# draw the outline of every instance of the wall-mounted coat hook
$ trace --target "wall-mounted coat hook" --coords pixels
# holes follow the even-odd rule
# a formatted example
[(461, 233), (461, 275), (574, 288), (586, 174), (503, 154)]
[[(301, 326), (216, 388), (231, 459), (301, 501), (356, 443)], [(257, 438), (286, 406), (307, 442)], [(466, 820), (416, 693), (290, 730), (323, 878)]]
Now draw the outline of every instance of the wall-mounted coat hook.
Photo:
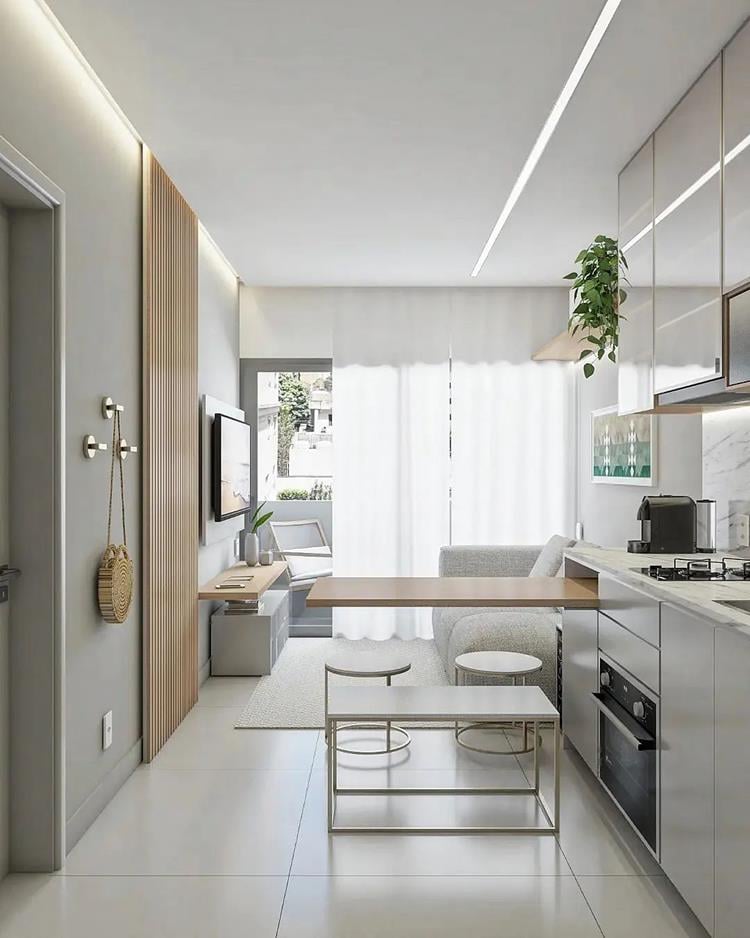
[(86, 458), (93, 459), (98, 451), (106, 451), (108, 447), (107, 443), (97, 442), (93, 435), (89, 434), (83, 438), (83, 453)]
[(112, 419), (115, 412), (124, 412), (124, 405), (114, 403), (111, 397), (107, 396), (102, 399), (102, 414), (105, 419)]
[(128, 454), (130, 453), (134, 454), (138, 452), (138, 447), (135, 445), (129, 445), (126, 439), (120, 438), (118, 447), (120, 459), (125, 460)]

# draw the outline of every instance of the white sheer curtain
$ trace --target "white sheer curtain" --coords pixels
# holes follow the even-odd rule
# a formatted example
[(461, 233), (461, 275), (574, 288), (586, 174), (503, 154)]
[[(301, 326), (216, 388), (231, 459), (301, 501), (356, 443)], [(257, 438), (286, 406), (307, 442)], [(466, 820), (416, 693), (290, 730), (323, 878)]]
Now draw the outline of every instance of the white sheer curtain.
[[(334, 575), (411, 576), (437, 574), (439, 548), (449, 540), (449, 388), (448, 360), (449, 291), (404, 289), (338, 290), (334, 317), (333, 402), (335, 440), (333, 521)], [(431, 609), (335, 609), (334, 635), (372, 639), (432, 637)]]
[(556, 362), (532, 363), (532, 352), (565, 326), (567, 307), (566, 294), (557, 289), (513, 289), (454, 291), (452, 298), (451, 356), (452, 360), (452, 447), (451, 470), (452, 506), (452, 544), (541, 544), (553, 533), (570, 534), (574, 526), (575, 460), (576, 449), (574, 371), (572, 365)]

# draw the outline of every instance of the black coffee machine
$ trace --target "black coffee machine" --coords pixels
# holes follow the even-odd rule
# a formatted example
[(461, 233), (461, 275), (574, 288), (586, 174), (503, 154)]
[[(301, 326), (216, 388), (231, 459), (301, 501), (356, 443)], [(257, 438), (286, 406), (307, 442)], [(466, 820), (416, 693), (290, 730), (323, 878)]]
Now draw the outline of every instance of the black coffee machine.
[(628, 551), (636, 553), (662, 553), (683, 554), (696, 553), (696, 502), (688, 496), (659, 495), (643, 497), (636, 516), (641, 523), (641, 539), (628, 541)]

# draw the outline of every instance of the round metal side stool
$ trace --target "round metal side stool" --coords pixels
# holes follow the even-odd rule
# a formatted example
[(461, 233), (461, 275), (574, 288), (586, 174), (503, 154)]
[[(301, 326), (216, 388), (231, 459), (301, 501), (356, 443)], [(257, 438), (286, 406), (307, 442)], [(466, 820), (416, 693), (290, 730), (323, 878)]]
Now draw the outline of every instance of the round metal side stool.
[[(458, 656), (455, 660), (455, 685), (466, 684), (466, 676), (472, 674), (484, 677), (501, 678), (511, 678), (515, 687), (519, 682), (525, 687), (527, 675), (536, 673), (542, 669), (544, 663), (535, 656), (512, 652), (469, 652)], [(488, 722), (484, 723), (470, 723), (460, 727), (456, 721), (454, 733), (457, 743), (465, 749), (481, 753), (497, 755), (518, 755), (533, 751), (533, 745), (529, 745), (528, 734), (528, 723), (523, 720), (523, 748), (491, 749), (472, 745), (462, 739), (463, 734), (471, 730), (486, 729), (497, 729), (503, 731), (514, 724)]]
[[(325, 720), (326, 740), (327, 740), (329, 674), (359, 678), (385, 678), (386, 685), (391, 686), (393, 676), (405, 673), (411, 669), (411, 661), (405, 656), (375, 652), (349, 653), (344, 652), (333, 655), (324, 665)], [(337, 733), (343, 730), (386, 730), (386, 744), (384, 748), (376, 749), (357, 749), (336, 745), (336, 750), (343, 753), (359, 755), (383, 755), (396, 753), (407, 747), (411, 741), (410, 734), (403, 728), (388, 721), (384, 723), (377, 722), (340, 724)], [(401, 742), (392, 744), (392, 733), (401, 737)]]

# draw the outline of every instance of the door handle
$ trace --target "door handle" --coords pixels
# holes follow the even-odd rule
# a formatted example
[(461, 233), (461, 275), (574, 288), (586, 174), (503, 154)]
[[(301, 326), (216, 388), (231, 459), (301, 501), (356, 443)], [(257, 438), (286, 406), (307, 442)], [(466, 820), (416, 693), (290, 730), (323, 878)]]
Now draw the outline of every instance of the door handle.
[(603, 694), (592, 691), (592, 699), (597, 708), (618, 730), (632, 746), (640, 751), (652, 750), (656, 748), (656, 739), (649, 733), (642, 728), (638, 722), (631, 717), (625, 709), (615, 702), (608, 702)]

